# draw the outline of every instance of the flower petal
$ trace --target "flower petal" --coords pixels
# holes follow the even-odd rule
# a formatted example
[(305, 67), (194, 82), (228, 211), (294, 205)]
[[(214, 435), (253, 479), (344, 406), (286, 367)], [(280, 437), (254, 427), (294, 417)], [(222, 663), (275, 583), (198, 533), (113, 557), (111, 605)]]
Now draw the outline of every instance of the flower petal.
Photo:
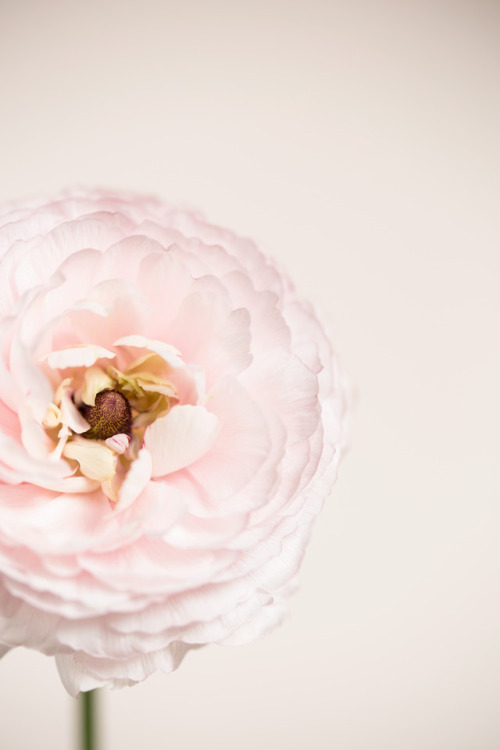
[(105, 440), (105, 444), (110, 448), (116, 453), (121, 455), (125, 453), (129, 446), (130, 442), (130, 436), (123, 433), (119, 433)]
[(80, 434), (86, 432), (90, 427), (89, 423), (84, 418), (78, 410), (71, 398), (69, 389), (65, 389), (62, 394), (61, 398), (60, 409), (63, 423), (71, 428), (75, 433)]
[(102, 442), (91, 440), (84, 438), (75, 437), (64, 446), (63, 455), (67, 458), (77, 460), (80, 465), (81, 472), (87, 477), (102, 482), (112, 479), (115, 473), (117, 457), (114, 451), (109, 448)]
[(99, 358), (111, 359), (116, 356), (115, 352), (109, 350), (101, 346), (93, 345), (79, 345), (75, 346), (70, 346), (63, 349), (51, 352), (42, 358), (53, 369), (63, 369), (71, 367), (91, 367)]
[(122, 345), (140, 348), (144, 348), (156, 353), (162, 357), (171, 367), (176, 368), (185, 366), (181, 356), (181, 352), (173, 346), (159, 340), (149, 339), (141, 335), (129, 335), (117, 339), (114, 343), (115, 346)]
[(152, 476), (156, 477), (165, 475), (181, 469), (193, 463), (203, 456), (215, 443), (219, 430), (219, 421), (217, 417), (202, 406), (182, 405), (177, 405), (165, 416), (158, 419), (146, 429), (144, 441), (145, 448), (152, 454)]
[(118, 492), (118, 500), (116, 509), (121, 511), (129, 507), (136, 499), (146, 487), (151, 477), (152, 467), (152, 459), (151, 454), (144, 448), (139, 451), (138, 457), (132, 462), (128, 471)]
[(90, 406), (94, 406), (97, 393), (107, 388), (113, 388), (114, 382), (111, 377), (104, 372), (99, 366), (90, 367), (85, 373), (84, 382), (80, 396), (83, 402)]

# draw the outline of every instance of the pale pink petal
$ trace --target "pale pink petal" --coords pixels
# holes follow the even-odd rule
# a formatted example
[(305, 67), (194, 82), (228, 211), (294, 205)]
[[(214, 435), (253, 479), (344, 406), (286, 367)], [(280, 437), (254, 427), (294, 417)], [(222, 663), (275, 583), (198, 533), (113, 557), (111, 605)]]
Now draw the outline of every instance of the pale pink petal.
[(221, 426), (220, 433), (217, 441), (209, 455), (203, 457), (189, 468), (190, 474), (220, 503), (249, 482), (263, 464), (270, 450), (270, 444), (268, 428), (259, 406), (248, 394), (235, 378), (227, 378), (219, 383), (209, 395), (210, 410), (217, 416)]
[(158, 481), (153, 480), (148, 483), (134, 505), (144, 533), (148, 537), (155, 538), (162, 537), (166, 532), (180, 521), (188, 513), (188, 499), (185, 492), (169, 481), (170, 477), (166, 480)]
[(79, 396), (84, 403), (91, 406), (95, 406), (95, 398), (98, 392), (107, 388), (113, 388), (114, 382), (109, 375), (103, 371), (101, 367), (97, 366), (93, 366), (86, 370), (84, 378), (84, 383)]
[(318, 398), (318, 378), (298, 357), (280, 349), (269, 350), (264, 356), (252, 362), (252, 367), (242, 374), (241, 380), (251, 392), (259, 392), (259, 403), (266, 413), (269, 410), (278, 412), (289, 433), (292, 442), (296, 442), (310, 436), (320, 421), (321, 413)]
[(250, 317), (248, 310), (244, 309), (231, 310), (223, 296), (217, 296), (214, 292), (206, 291), (201, 279), (198, 283), (200, 290), (186, 297), (181, 306), (178, 315), (168, 330), (169, 341), (181, 350), (184, 362), (200, 364), (204, 367), (208, 388), (222, 376), (238, 374), (246, 369), (251, 362), (249, 325)]
[(33, 457), (39, 459), (46, 459), (49, 453), (53, 448), (53, 443), (40, 423), (34, 419), (30, 409), (21, 403), (19, 410), (19, 417), (22, 428), (22, 443), (28, 454)]
[(117, 458), (115, 452), (106, 446), (103, 442), (75, 437), (64, 446), (63, 454), (66, 458), (78, 461), (82, 473), (85, 477), (102, 482), (112, 479), (115, 473)]
[(113, 221), (108, 214), (104, 217), (86, 217), (74, 223), (64, 223), (54, 228), (45, 238), (36, 237), (31, 243), (27, 243), (20, 259), (19, 250), (13, 258), (10, 254), (4, 257), (4, 263), (12, 261), (16, 286), (19, 294), (42, 283), (46, 282), (55, 271), (74, 253), (84, 248), (104, 249), (122, 236), (123, 229), (119, 225), (119, 217)]
[(158, 419), (146, 429), (144, 441), (145, 446), (152, 456), (152, 476), (156, 477), (168, 474), (188, 466), (202, 457), (215, 444), (220, 426), (218, 418), (202, 406), (178, 405), (173, 407), (167, 415)]
[(153, 313), (151, 304), (147, 298), (139, 294), (128, 283), (120, 282), (101, 284), (100, 288), (96, 294), (97, 298), (87, 305), (88, 310), (82, 305), (80, 309), (75, 308), (69, 314), (70, 319), (73, 330), (77, 332), (83, 342), (90, 341), (94, 344), (109, 348), (115, 340), (132, 331), (139, 334), (143, 332)]
[(126, 434), (120, 433), (105, 440), (105, 444), (110, 448), (116, 453), (120, 455), (124, 454), (128, 448), (130, 443), (130, 436)]
[[(140, 288), (157, 309), (162, 311), (161, 316), (153, 316), (148, 323), (147, 333), (149, 338), (156, 340), (162, 340), (172, 345), (172, 339), (167, 335), (171, 322), (175, 317), (185, 297), (193, 287), (194, 283), (189, 267), (182, 259), (177, 257), (170, 251), (151, 254), (142, 260), (138, 276), (138, 283)], [(182, 352), (182, 348), (177, 347)]]
[(93, 492), (100, 487), (100, 481), (84, 476), (70, 476), (59, 479), (39, 475), (28, 480), (42, 488), (51, 490), (57, 493), (64, 493), (68, 494), (73, 493), (77, 494)]
[(146, 487), (152, 475), (152, 459), (151, 455), (147, 449), (144, 448), (139, 451), (138, 457), (132, 463), (118, 491), (118, 501), (116, 506), (117, 510), (123, 510), (129, 507), (137, 498)]
[(73, 471), (66, 461), (49, 462), (45, 460), (29, 456), (23, 446), (8, 436), (0, 433), (0, 479), (4, 476), (4, 482), (13, 483), (30, 482), (42, 486), (47, 482), (55, 481), (71, 475)]
[(113, 661), (112, 659), (96, 658), (75, 652), (71, 654), (59, 654), (56, 658), (57, 667), (63, 684), (70, 695), (75, 696), (81, 691), (86, 691), (109, 684), (115, 687), (130, 686), (143, 680), (157, 669), (167, 673), (176, 669), (180, 664), (186, 653), (191, 647), (187, 644), (177, 642), (170, 647), (155, 654), (139, 655), (132, 658)]
[(27, 404), (36, 420), (41, 423), (53, 396), (53, 388), (51, 382), (39, 368), (35, 366), (30, 350), (24, 346), (18, 337), (14, 337), (11, 347), (10, 366), (11, 372), (19, 387)]
[(65, 348), (58, 351), (53, 351), (43, 358), (52, 369), (63, 369), (71, 367), (91, 367), (99, 358), (110, 359), (115, 357), (116, 353), (103, 347), (95, 345), (80, 345)]
[(147, 339), (146, 337), (138, 335), (131, 335), (117, 339), (114, 343), (115, 347), (119, 345), (146, 349), (160, 355), (171, 367), (176, 368), (185, 366), (181, 356), (181, 352), (173, 346), (165, 343), (159, 340)]
[[(0, 506), (0, 525), (3, 535), (15, 542), (19, 550), (25, 545), (32, 555), (38, 554), (48, 559), (52, 556), (67, 556), (61, 559), (62, 570), (74, 575), (74, 569), (81, 569), (75, 562), (74, 553), (90, 548), (94, 549), (96, 544), (102, 543), (109, 533), (108, 523), (112, 523), (116, 534), (116, 525), (108, 502), (100, 492), (89, 493), (88, 491), (70, 495), (32, 486), (26, 484), (21, 486), (4, 488)], [(37, 564), (30, 573), (41, 575), (43, 566)], [(29, 575), (31, 565), (25, 565), (23, 575)]]
[(89, 424), (80, 413), (72, 400), (69, 390), (65, 389), (62, 394), (61, 398), (60, 409), (63, 423), (71, 428), (72, 431), (78, 434), (84, 433), (90, 428)]

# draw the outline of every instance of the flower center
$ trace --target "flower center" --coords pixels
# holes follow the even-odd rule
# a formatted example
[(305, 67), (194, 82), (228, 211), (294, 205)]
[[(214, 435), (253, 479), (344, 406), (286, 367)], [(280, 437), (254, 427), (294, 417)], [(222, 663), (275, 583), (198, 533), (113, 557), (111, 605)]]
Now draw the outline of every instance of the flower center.
[(113, 502), (117, 502), (122, 486), (133, 463), (140, 455), (146, 430), (157, 418), (165, 415), (178, 400), (177, 389), (168, 377), (173, 368), (165, 359), (153, 352), (148, 352), (134, 361), (123, 371), (107, 363), (106, 369), (100, 364), (96, 364), (85, 370), (74, 369), (60, 383), (48, 408), (42, 423), (48, 435), (55, 444), (50, 456), (55, 460), (62, 458), (76, 462), (75, 472), (99, 483), (103, 492)]
[(84, 438), (105, 440), (120, 433), (130, 435), (131, 427), (131, 407), (126, 397), (116, 390), (105, 390), (98, 393), (95, 398), (95, 406), (84, 404), (80, 405), (80, 412), (90, 425), (90, 429), (83, 433)]

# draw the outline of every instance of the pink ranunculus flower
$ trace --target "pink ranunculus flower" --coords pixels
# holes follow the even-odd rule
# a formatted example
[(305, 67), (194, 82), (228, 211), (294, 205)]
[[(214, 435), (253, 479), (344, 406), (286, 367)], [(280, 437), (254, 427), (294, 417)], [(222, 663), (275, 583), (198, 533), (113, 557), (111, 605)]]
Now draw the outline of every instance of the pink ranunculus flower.
[(155, 670), (175, 670), (188, 650), (208, 643), (239, 644), (255, 639), (282, 621), (314, 519), (333, 484), (344, 435), (345, 391), (336, 358), (313, 309), (299, 299), (284, 273), (250, 241), (211, 225), (194, 213), (165, 206), (155, 200), (93, 191), (72, 191), (49, 201), (11, 204), (0, 209), (0, 654), (21, 645), (54, 655), (63, 682), (71, 695), (107, 684), (118, 686), (136, 684)]

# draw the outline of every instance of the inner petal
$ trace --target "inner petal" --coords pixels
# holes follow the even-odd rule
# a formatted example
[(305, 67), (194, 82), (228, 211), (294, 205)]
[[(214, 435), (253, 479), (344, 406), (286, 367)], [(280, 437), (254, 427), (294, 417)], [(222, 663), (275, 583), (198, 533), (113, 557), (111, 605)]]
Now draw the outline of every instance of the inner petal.
[(184, 405), (177, 405), (165, 416), (157, 420), (146, 430), (144, 442), (145, 447), (151, 454), (153, 462), (152, 471), (152, 476), (163, 476), (186, 467), (201, 458), (215, 443), (220, 427), (218, 418), (202, 406)]

